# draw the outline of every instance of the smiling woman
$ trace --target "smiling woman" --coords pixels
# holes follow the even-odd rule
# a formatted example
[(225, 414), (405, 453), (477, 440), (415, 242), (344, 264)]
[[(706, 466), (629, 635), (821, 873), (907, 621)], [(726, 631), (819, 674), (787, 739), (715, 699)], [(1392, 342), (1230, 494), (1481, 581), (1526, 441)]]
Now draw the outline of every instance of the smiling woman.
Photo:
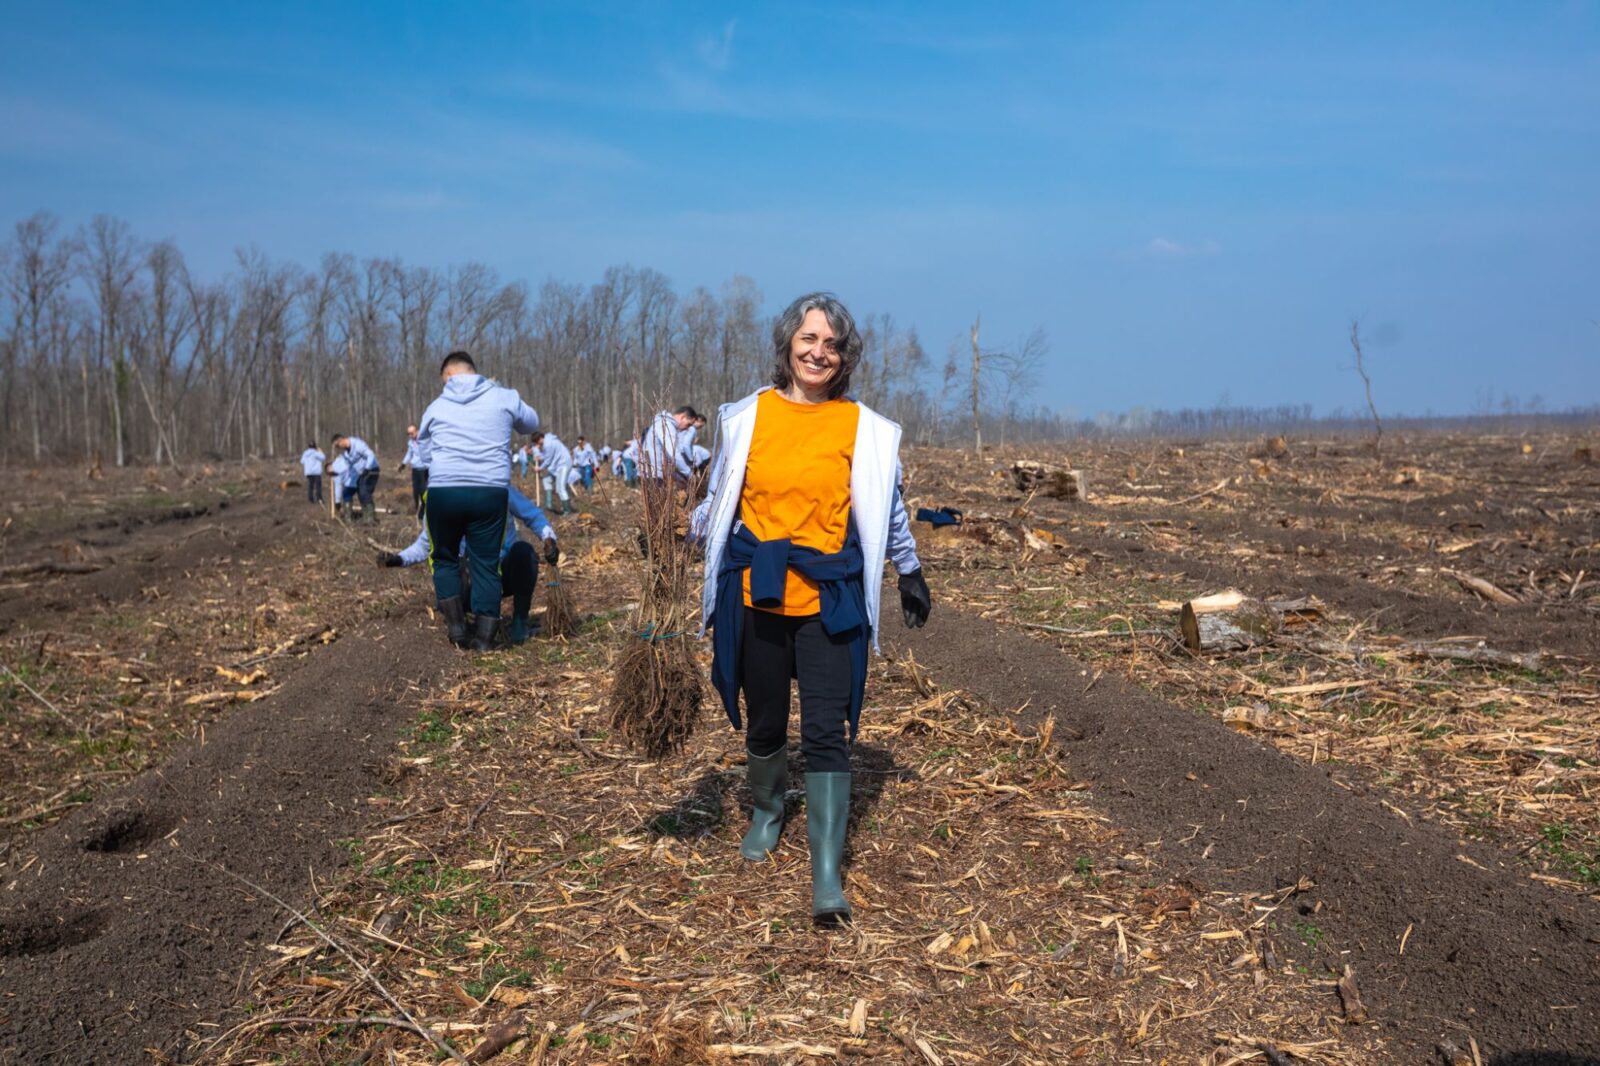
[(772, 383), (777, 390), (801, 402), (818, 403), (841, 398), (847, 392), (852, 374), (860, 359), (864, 345), (851, 315), (835, 297), (826, 293), (813, 293), (794, 301), (782, 314), (774, 329), (775, 344)]
[(868, 648), (876, 642), (882, 568), (887, 557), (900, 573), (901, 606), (907, 626), (922, 626), (931, 606), (900, 494), (899, 427), (845, 395), (864, 346), (851, 314), (833, 295), (815, 292), (792, 302), (774, 325), (772, 386), (720, 410), (720, 446), (706, 498), (694, 515), (694, 535), (707, 543), (703, 624), (715, 630), (712, 676), (734, 728), (740, 729), (739, 692), (748, 714), (747, 765), (754, 812), (740, 854), (760, 862), (778, 846), (784, 815), (791, 678), (798, 683), (814, 920), (833, 925), (851, 917), (839, 877), (850, 798), (850, 749), (863, 704)]

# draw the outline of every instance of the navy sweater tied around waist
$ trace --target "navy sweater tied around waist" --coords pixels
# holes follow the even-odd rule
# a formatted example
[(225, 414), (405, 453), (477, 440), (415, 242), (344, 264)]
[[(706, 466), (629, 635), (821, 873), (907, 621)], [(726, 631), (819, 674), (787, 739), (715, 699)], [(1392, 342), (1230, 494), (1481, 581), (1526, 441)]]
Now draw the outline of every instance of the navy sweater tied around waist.
[(761, 541), (742, 522), (738, 522), (728, 540), (717, 576), (716, 606), (710, 622), (713, 632), (712, 679), (734, 728), (743, 728), (738, 704), (741, 681), (744, 616), (743, 572), (749, 570), (752, 605), (777, 609), (782, 605), (788, 569), (818, 584), (821, 625), (830, 637), (851, 633), (851, 695), (848, 720), (851, 740), (855, 738), (864, 696), (870, 638), (864, 591), (864, 558), (852, 520), (846, 542), (839, 552), (829, 554), (782, 539)]

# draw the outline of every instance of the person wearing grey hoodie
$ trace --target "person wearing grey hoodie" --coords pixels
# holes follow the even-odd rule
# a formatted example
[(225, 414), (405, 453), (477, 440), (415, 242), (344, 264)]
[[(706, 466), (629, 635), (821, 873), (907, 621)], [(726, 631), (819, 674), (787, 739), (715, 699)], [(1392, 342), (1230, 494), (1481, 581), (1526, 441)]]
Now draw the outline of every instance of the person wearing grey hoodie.
[[(517, 392), (480, 375), (470, 355), (464, 351), (451, 352), (441, 364), (442, 394), (424, 411), (416, 440), (429, 451), (429, 483), (424, 497), (425, 519), (431, 545), (429, 559), (439, 609), (446, 621), (451, 642), (478, 651), (489, 651), (498, 625), (502, 588), (497, 562), (505, 528), (511, 467), (509, 445), (513, 433), (533, 434), (539, 428), (538, 414), (521, 399)], [(461, 600), (460, 545), (465, 537), (472, 574), (471, 600), (476, 625), (469, 644), (466, 628), (465, 607)]]

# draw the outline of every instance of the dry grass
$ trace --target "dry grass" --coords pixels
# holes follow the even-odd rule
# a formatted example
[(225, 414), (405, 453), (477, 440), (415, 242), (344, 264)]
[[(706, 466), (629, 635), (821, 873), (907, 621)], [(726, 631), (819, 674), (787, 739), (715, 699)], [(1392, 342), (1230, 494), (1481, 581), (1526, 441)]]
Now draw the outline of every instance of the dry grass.
[[(1496, 839), (1528, 859), (1530, 877), (1592, 894), (1600, 893), (1600, 666), (1588, 659), (1545, 653), (1536, 670), (1415, 658), (1403, 650), (1418, 623), (1461, 634), (1442, 643), (1466, 649), (1488, 642), (1474, 626), (1508, 610), (1536, 625), (1565, 616), (1581, 631), (1600, 607), (1594, 564), (1600, 493), (1563, 440), (1509, 441), (1428, 438), (1381, 469), (1359, 450), (1296, 442), (1270, 464), (1247, 459), (1247, 445), (1222, 443), (1074, 453), (1076, 463), (1091, 469), (1089, 506), (1058, 505), (1038, 497), (999, 507), (1000, 474), (952, 453), (920, 453), (917, 472), (922, 505), (963, 504), (976, 519), (967, 528), (918, 534), (940, 595), (986, 615), (1028, 627), (1027, 634), (1258, 737), (1299, 758), (1393, 790), (1396, 818), (1438, 817), (1467, 836)], [(1230, 583), (1257, 595), (1319, 594), (1322, 608), (1272, 646), (1227, 654), (1188, 655), (1177, 642), (1177, 603)], [(1515, 595), (1511, 607), (1487, 603), (1463, 574)], [(1314, 649), (1360, 644), (1361, 654)], [(1207, 580), (1186, 576), (1202, 568), (1219, 575)], [(1396, 621), (1397, 605), (1420, 621)]]
[[(395, 794), (375, 798), (373, 821), (341, 883), (321, 886), (317, 908), (326, 928), (419, 1020), (468, 1054), (493, 1033), (520, 1037), (496, 1062), (810, 1062), (844, 1058), (915, 1063), (1264, 1062), (1266, 1041), (1308, 1063), (1373, 1062), (1373, 1032), (1343, 1023), (1332, 973), (1299, 973), (1285, 963), (1285, 940), (1308, 935), (1278, 911), (1295, 893), (1229, 896), (1169, 880), (1143, 849), (1103, 821), (1049, 740), (955, 690), (940, 690), (911, 663), (876, 663), (859, 745), (846, 878), (857, 921), (845, 932), (812, 928), (803, 809), (793, 812), (773, 862), (751, 866), (736, 853), (747, 816), (742, 737), (728, 729), (698, 733), (670, 758), (640, 758), (619, 742), (605, 709), (617, 647), (641, 646), (629, 624), (601, 623), (567, 645), (540, 643), (496, 658), (500, 667), (428, 702), (394, 769)], [(252, 978), (247, 1012), (213, 1031), (207, 1061), (433, 1061), (430, 1044), (404, 1027), (335, 1022), (394, 1014), (370, 983), (308, 929), (294, 928)], [(588, 564), (589, 587), (624, 618), (630, 558)]]

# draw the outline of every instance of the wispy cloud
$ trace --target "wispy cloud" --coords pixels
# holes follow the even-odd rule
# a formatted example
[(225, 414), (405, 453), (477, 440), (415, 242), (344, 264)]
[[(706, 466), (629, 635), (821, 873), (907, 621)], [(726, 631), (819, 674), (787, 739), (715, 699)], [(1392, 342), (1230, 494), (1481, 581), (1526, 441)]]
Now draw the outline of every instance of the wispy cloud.
[(696, 41), (695, 54), (705, 66), (716, 71), (726, 71), (731, 64), (737, 20), (732, 19), (725, 23), (720, 32), (715, 34), (704, 34)]
[(1219, 255), (1222, 249), (1220, 244), (1212, 239), (1193, 244), (1187, 244), (1164, 237), (1155, 237), (1141, 248), (1123, 254), (1123, 258), (1132, 259), (1172, 259), (1209, 257)]

